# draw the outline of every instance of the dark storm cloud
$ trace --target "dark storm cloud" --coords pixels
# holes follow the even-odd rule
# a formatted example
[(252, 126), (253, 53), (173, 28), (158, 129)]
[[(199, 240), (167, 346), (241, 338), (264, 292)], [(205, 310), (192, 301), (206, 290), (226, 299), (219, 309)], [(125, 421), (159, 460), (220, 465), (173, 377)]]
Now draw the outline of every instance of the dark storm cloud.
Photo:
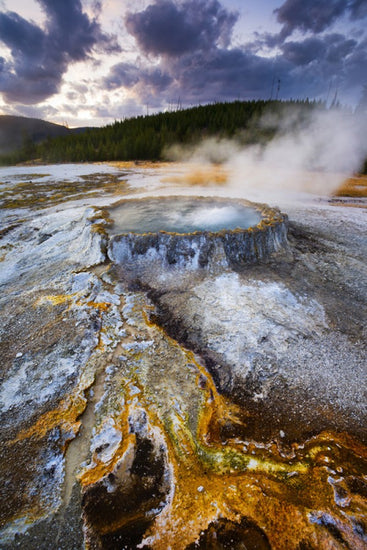
[[(218, 0), (155, 0), (143, 11), (128, 14), (125, 21), (128, 30), (135, 39), (138, 47), (136, 63), (119, 63), (113, 67), (104, 84), (109, 90), (124, 87), (132, 90), (135, 99), (143, 104), (163, 106), (175, 102), (185, 105), (234, 99), (269, 98), (273, 89), (273, 98), (279, 93), (279, 98), (326, 98), (331, 85), (338, 86), (339, 91), (361, 87), (367, 75), (366, 46), (361, 37), (351, 38), (336, 32), (325, 32), (339, 18), (346, 15), (351, 18), (363, 17), (366, 1), (356, 0), (286, 0), (275, 13), (282, 26), (280, 34), (260, 36), (258, 41), (234, 48), (231, 43), (231, 37), (237, 16), (223, 7)], [(264, 45), (277, 47), (277, 55), (264, 56), (259, 53)], [(293, 41), (291, 36), (296, 31), (309, 34), (302, 40), (298, 35)], [(147, 54), (150, 65), (154, 60), (154, 68), (148, 65)]]
[(38, 1), (47, 15), (47, 25), (48, 45), (53, 47), (54, 54), (58, 49), (71, 60), (76, 61), (84, 59), (91, 50), (94, 45), (101, 39), (101, 30), (99, 24), (94, 20), (90, 20), (88, 16), (82, 11), (82, 6), (80, 0), (39, 0)]
[(140, 47), (144, 52), (159, 55), (175, 56), (200, 49), (208, 49), (217, 44), (224, 46), (228, 45), (233, 26), (237, 19), (237, 14), (225, 10), (217, 0), (187, 0), (179, 4), (169, 0), (159, 0), (153, 4), (149, 5), (143, 12), (129, 13), (126, 18), (126, 26), (128, 30), (136, 39)]
[(280, 58), (266, 58), (257, 56), (243, 49), (238, 48), (234, 49), (215, 49), (209, 57), (198, 54), (176, 62), (172, 68), (176, 76), (177, 87), (183, 91), (183, 97), (190, 101), (194, 100), (209, 101), (217, 101), (239, 98), (243, 99), (268, 97), (270, 93), (272, 75), (274, 70), (285, 79), (289, 64)]
[(19, 52), (20, 53), (27, 51), (32, 43), (33, 46), (34, 54), (37, 55), (41, 53), (44, 47), (44, 40), (45, 36), (43, 31), (39, 27), (27, 21), (14, 12), (8, 12), (6, 13), (0, 13), (0, 39), (15, 53)]
[(185, 0), (181, 2), (170, 0), (158, 0), (148, 6), (144, 11), (128, 14), (125, 21), (128, 30), (135, 38), (138, 45), (142, 52), (159, 57), (159, 66), (154, 71), (140, 68), (130, 64), (122, 63), (115, 65), (105, 81), (105, 85), (110, 88), (122, 86), (134, 89), (138, 96), (146, 98), (148, 94), (155, 95), (160, 94), (161, 99), (169, 102), (180, 97), (187, 104), (192, 102), (243, 97), (245, 93), (260, 96), (270, 89), (271, 79), (270, 72), (275, 60), (261, 59), (240, 48), (234, 49), (229, 48), (232, 31), (238, 15), (227, 10), (216, 0)]
[(145, 68), (140, 68), (135, 65), (121, 62), (113, 66), (108, 76), (104, 82), (104, 86), (109, 90), (116, 89), (122, 86), (128, 88), (132, 88), (138, 83), (145, 88), (145, 92), (147, 87), (154, 93), (160, 92), (168, 87), (172, 83), (172, 78), (167, 74), (163, 72), (158, 68), (153, 69)]
[(360, 88), (367, 83), (367, 40), (363, 40), (365, 41), (360, 42), (348, 56), (347, 59), (343, 60), (343, 72), (344, 80), (348, 82), (349, 85), (353, 86), (359, 86)]
[[(367, 73), (367, 41), (358, 42), (342, 35), (333, 33), (316, 40), (319, 42), (310, 49), (309, 38), (302, 42), (286, 42), (283, 47), (284, 54), (292, 63), (292, 67), (289, 73), (290, 85), (298, 96), (319, 97), (325, 100), (331, 87), (333, 95), (337, 90), (340, 96), (354, 94), (354, 100), (358, 100), (362, 86), (365, 81)], [(315, 55), (317, 48), (321, 49), (319, 55)]]
[(45, 12), (47, 17), (44, 29), (29, 22), (14, 12), (0, 12), (0, 40), (10, 49), (12, 58), (0, 73), (0, 90), (7, 101), (28, 104), (37, 103), (58, 92), (64, 72), (67, 70), (69, 63), (86, 59), (97, 45), (106, 48), (117, 48), (114, 40), (103, 33), (98, 22), (94, 19), (90, 19), (83, 11), (80, 0), (38, 0)]
[(353, 54), (359, 47), (358, 42), (354, 39), (348, 38), (341, 34), (333, 33), (324, 37), (324, 41), (326, 53), (325, 58), (329, 63), (333, 63), (339, 65), (344, 63), (348, 63), (349, 56)]
[(295, 65), (306, 65), (313, 61), (321, 56), (324, 56), (324, 42), (317, 38), (313, 37), (307, 39), (302, 42), (296, 42), (288, 41), (282, 46), (282, 50), (285, 58)]
[(361, 19), (367, 16), (367, 4), (366, 0), (306, 0), (286, 0), (278, 9), (274, 10), (278, 21), (283, 27), (280, 36), (284, 39), (296, 30), (307, 32), (320, 33), (328, 28), (339, 18), (344, 15), (348, 15), (353, 19)]
[(133, 87), (139, 80), (141, 75), (138, 68), (134, 65), (127, 63), (121, 62), (112, 67), (109, 76), (105, 79), (104, 83), (104, 87), (110, 90), (119, 88), (121, 86), (129, 88)]
[[(273, 11), (282, 27), (279, 33), (259, 35), (254, 44), (260, 52), (263, 46), (271, 49), (277, 47), (282, 54), (283, 59), (290, 63), (288, 74), (289, 86), (287, 97), (291, 94), (300, 97), (327, 97), (325, 90), (330, 89), (332, 82), (334, 87), (346, 97), (354, 94), (354, 102), (356, 98), (357, 89), (361, 87), (367, 78), (367, 66), (365, 61), (367, 53), (366, 44), (363, 40), (364, 30), (363, 23), (360, 23), (359, 35), (353, 31), (353, 38), (334, 32), (328, 32), (336, 22), (340, 22), (339, 30), (348, 19), (355, 23), (367, 16), (367, 0), (310, 0), (306, 2), (302, 0), (287, 0), (277, 9)], [(308, 36), (302, 40), (299, 36), (300, 32)], [(282, 92), (286, 93), (283, 85)]]
[(346, 58), (357, 47), (357, 41), (353, 39), (348, 39), (340, 34), (334, 33), (321, 37), (311, 37), (301, 41), (287, 41), (281, 47), (284, 57), (295, 66), (303, 66), (315, 62), (319, 63), (323, 61), (340, 64), (342, 60)]
[(286, 81), (290, 64), (281, 58), (272, 59), (262, 58), (238, 48), (234, 49), (213, 48), (210, 52), (205, 53), (200, 51), (189, 53), (176, 58), (169, 57), (162, 61), (158, 69), (137, 69), (135, 65), (122, 63), (114, 66), (104, 84), (111, 89), (123, 86), (134, 90), (143, 103), (152, 102), (154, 97), (159, 97), (161, 102), (171, 103), (180, 99), (180, 103), (188, 105), (193, 103), (235, 99), (239, 98), (268, 97), (270, 93), (273, 71), (275, 70)]
[(278, 22), (283, 25), (283, 29), (282, 34), (286, 36), (291, 34), (294, 30), (298, 29), (302, 31), (311, 31), (319, 33), (328, 27), (339, 17), (345, 12), (347, 2), (344, 0), (309, 0), (306, 2), (303, 0), (287, 0), (282, 6), (274, 11), (277, 17)]
[(366, 0), (354, 0), (350, 2), (349, 7), (350, 11), (350, 15), (352, 19), (360, 19), (367, 18), (367, 4)]

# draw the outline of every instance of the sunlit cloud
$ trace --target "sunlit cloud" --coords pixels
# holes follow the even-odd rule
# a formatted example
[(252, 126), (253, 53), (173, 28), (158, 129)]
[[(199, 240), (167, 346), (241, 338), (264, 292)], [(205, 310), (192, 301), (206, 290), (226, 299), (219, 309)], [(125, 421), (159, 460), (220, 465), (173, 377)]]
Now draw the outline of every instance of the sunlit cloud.
[(66, 0), (62, 2), (51, 0), (1, 0), (0, 5), (0, 106), (4, 112), (24, 112), (24, 105), (36, 106), (41, 118), (53, 116), (53, 122), (70, 118), (70, 125), (109, 123), (116, 118), (166, 109), (173, 105), (185, 106), (216, 101), (277, 98), (281, 99), (300, 98), (330, 100), (336, 96), (342, 102), (355, 106), (361, 96), (363, 86), (367, 81), (367, 9), (365, 0), (312, 0), (306, 3), (301, 0), (266, 0), (247, 7), (237, 0), (143, 0), (122, 2), (118, 0)]

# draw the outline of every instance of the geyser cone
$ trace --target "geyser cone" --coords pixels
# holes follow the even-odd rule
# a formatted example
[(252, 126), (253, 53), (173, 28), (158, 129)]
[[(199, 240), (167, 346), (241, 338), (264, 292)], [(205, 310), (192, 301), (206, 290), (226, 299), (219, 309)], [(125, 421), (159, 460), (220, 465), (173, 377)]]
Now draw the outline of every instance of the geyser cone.
[(208, 197), (160, 197), (128, 200), (122, 201), (109, 211), (114, 222), (109, 231), (111, 236), (108, 253), (110, 258), (114, 263), (137, 269), (139, 265), (152, 267), (152, 263), (163, 265), (166, 269), (174, 266), (186, 269), (198, 269), (219, 266), (237, 266), (262, 260), (287, 245), (287, 217), (278, 210), (267, 206), (242, 200)]

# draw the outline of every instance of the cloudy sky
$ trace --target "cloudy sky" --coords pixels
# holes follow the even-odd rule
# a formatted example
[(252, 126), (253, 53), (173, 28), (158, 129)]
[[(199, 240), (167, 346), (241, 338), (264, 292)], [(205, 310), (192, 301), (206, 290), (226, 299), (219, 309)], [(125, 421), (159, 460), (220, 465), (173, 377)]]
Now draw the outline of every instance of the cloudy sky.
[(0, 0), (0, 113), (38, 117), (72, 126), (106, 124), (125, 117), (216, 101), (261, 98), (314, 98), (332, 101), (336, 95), (343, 104), (357, 105), (367, 81), (367, 0), (67, 0)]

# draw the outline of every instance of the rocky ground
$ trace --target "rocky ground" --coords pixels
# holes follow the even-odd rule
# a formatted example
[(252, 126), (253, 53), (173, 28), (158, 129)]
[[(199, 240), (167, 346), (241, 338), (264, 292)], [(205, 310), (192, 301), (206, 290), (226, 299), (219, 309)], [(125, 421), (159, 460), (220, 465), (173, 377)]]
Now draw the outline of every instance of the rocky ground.
[[(110, 261), (108, 227), (112, 213), (107, 207), (120, 198), (170, 192), (166, 168), (75, 166), (2, 169), (1, 176), (1, 373), (0, 400), (1, 548), (64, 549), (177, 548), (271, 548), (276, 549), (367, 548), (366, 508), (366, 382), (367, 220), (364, 202), (352, 207), (315, 197), (268, 199), (289, 215), (288, 245), (258, 264), (190, 269), (177, 267), (129, 270)], [(194, 194), (230, 194), (230, 189), (200, 188)]]
[(157, 284), (151, 293), (158, 308), (158, 318), (170, 334), (202, 356), (219, 389), (244, 408), (254, 411), (254, 421), (245, 430), (256, 438), (275, 437), (280, 426), (291, 439), (305, 437), (325, 429), (345, 430), (366, 441), (366, 390), (364, 381), (366, 376), (366, 303), (367, 289), (365, 212), (322, 208), (305, 208), (292, 213), (288, 231), (289, 248), (267, 262), (214, 276), (208, 276), (182, 287), (169, 289)]

